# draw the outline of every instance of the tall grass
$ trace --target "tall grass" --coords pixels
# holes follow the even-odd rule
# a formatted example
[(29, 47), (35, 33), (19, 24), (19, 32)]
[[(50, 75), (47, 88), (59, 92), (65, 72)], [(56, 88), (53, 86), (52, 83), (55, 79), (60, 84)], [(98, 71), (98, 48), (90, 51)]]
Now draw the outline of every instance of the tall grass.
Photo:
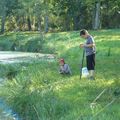
[[(101, 31), (90, 31), (95, 37), (96, 42), (97, 46), (96, 65), (96, 81), (90, 81), (86, 79), (79, 80), (79, 67), (82, 54), (82, 50), (79, 47), (79, 43), (85, 41), (79, 38), (79, 32), (66, 32), (62, 33), (46, 34), (46, 39), (45, 44), (47, 47), (54, 48), (58, 59), (61, 57), (64, 57), (66, 61), (70, 66), (72, 70), (73, 74), (72, 76), (63, 76), (59, 75), (58, 70), (58, 61), (57, 59), (53, 62), (47, 61), (36, 62), (28, 65), (23, 65), (26, 69), (22, 71), (22, 66), (15, 77), (11, 81), (9, 80), (5, 82), (3, 86), (0, 87), (0, 94), (13, 109), (21, 116), (23, 120), (119, 120), (120, 116), (120, 108), (119, 110), (120, 102), (120, 95), (115, 96), (113, 92), (117, 89), (119, 92), (120, 80), (120, 73), (119, 75), (120, 65), (119, 67), (120, 62), (119, 58), (120, 56), (119, 52), (120, 52), (119, 48), (120, 44), (120, 35), (119, 37), (120, 31), (118, 30), (105, 30)], [(104, 89), (106, 89), (105, 93), (93, 104), (91, 104), (93, 101)], [(108, 57), (108, 51), (111, 46), (111, 53)]]

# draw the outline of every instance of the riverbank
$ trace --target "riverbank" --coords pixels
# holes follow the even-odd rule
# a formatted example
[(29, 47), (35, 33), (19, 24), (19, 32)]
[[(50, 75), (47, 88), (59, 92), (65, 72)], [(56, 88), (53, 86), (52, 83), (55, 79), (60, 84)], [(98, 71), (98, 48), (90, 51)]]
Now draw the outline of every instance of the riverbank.
[[(0, 51), (0, 64), (4, 66), (0, 66), (4, 68), (0, 68), (0, 71), (2, 71), (5, 73), (0, 74), (0, 76), (4, 78), (0, 78), (0, 87), (4, 86), (5, 82), (9, 80), (7, 77), (7, 74), (10, 73), (12, 74), (17, 71), (19, 72), (23, 70), (24, 68), (25, 70), (25, 65), (31, 64), (35, 63), (33, 62), (46, 61), (54, 61), (54, 56), (50, 54), (46, 54), (34, 53), (28, 53), (20, 52), (4, 51)], [(4, 99), (0, 98), (0, 120), (21, 120), (19, 116), (11, 109), (13, 108), (11, 108), (5, 103)], [(16, 76), (18, 74), (17, 72)], [(24, 65), (22, 65), (23, 63)], [(19, 70), (18, 68), (19, 66)], [(12, 79), (14, 79), (13, 77)]]
[[(18, 113), (23, 120), (76, 120), (80, 119), (87, 120), (119, 120), (120, 116), (120, 108), (119, 110), (120, 102), (120, 96), (119, 92), (120, 80), (120, 76), (119, 72), (120, 68), (120, 59), (119, 61), (120, 53), (120, 48), (119, 50), (120, 42), (120, 30), (103, 30), (99, 31), (89, 31), (94, 36), (96, 43), (97, 47), (96, 62), (96, 81), (90, 81), (86, 79), (79, 80), (79, 68), (82, 55), (82, 51), (79, 47), (79, 44), (85, 41), (79, 37), (79, 32), (66, 32), (50, 34), (50, 33), (45, 35), (45, 44), (48, 48), (48, 52), (50, 47), (54, 50), (58, 59), (52, 62), (50, 61), (41, 61), (35, 62), (31, 64), (23, 64), (17, 65), (12, 66), (12, 69), (21, 69), (17, 73), (12, 79), (5, 82), (4, 86), (0, 86), (0, 96), (4, 98), (4, 99), (11, 108)], [(64, 58), (66, 62), (70, 65), (73, 75), (71, 76), (63, 76), (59, 75), (58, 70), (58, 66), (59, 66), (58, 62), (59, 58)], [(93, 103), (95, 99), (105, 88), (105, 91), (99, 99)], [(22, 69), (24, 65), (25, 69), (26, 70)], [(31, 36), (26, 36), (31, 38)]]

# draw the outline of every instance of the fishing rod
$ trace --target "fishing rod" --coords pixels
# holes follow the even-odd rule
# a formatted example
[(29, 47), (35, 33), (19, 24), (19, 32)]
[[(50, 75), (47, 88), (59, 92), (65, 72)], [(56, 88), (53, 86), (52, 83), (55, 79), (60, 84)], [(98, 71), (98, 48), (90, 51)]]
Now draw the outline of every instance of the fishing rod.
[(83, 48), (83, 53), (81, 62), (80, 67), (80, 81), (82, 77), (82, 70), (84, 62), (85, 50)]

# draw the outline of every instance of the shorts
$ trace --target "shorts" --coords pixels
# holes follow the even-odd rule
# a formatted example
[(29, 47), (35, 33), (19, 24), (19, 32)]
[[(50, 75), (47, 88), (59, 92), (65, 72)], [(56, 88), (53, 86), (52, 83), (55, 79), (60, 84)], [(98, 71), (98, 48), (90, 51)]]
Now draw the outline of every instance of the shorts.
[(87, 69), (90, 70), (95, 70), (95, 54), (91, 54), (93, 55), (86, 56)]

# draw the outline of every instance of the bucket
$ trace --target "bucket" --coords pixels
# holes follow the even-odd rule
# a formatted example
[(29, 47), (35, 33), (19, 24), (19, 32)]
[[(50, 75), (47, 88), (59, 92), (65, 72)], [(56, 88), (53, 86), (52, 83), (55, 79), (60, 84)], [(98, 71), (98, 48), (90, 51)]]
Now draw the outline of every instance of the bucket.
[(82, 70), (82, 77), (86, 78), (90, 75), (89, 74), (87, 67), (83, 67)]

